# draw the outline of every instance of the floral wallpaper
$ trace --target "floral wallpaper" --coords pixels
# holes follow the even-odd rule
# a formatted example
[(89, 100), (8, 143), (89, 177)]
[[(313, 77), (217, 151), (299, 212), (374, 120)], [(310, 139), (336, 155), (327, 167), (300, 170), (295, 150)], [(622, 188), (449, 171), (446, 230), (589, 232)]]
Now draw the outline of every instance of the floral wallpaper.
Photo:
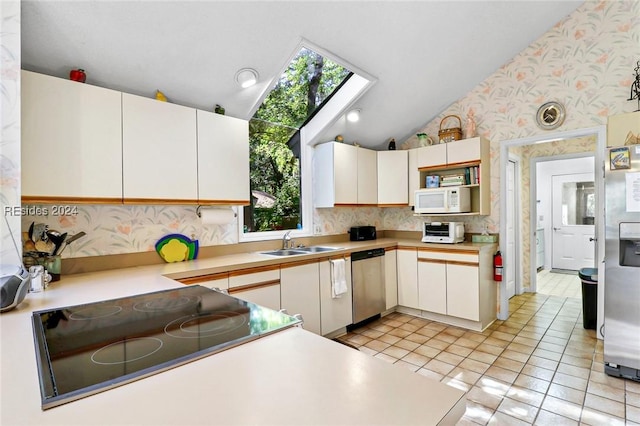
[(14, 236), (18, 239), (20, 234), (20, 217), (10, 213), (12, 207), (20, 207), (20, 100), (20, 1), (3, 1), (0, 10), (0, 46), (1, 50), (0, 67), (0, 82), (2, 93), (0, 140), (0, 197), (3, 216), (7, 218), (9, 225), (2, 218), (0, 226), (0, 256), (5, 264), (20, 263), (20, 254), (16, 252), (9, 231), (9, 226)]
[[(478, 133), (491, 140), (491, 215), (486, 217), (464, 217), (468, 232), (480, 232), (486, 229), (494, 234), (499, 231), (499, 150), (500, 142), (545, 133), (536, 126), (535, 113), (540, 104), (552, 99), (562, 102), (567, 110), (566, 120), (557, 132), (606, 124), (608, 116), (633, 111), (636, 102), (627, 102), (635, 64), (640, 57), (640, 1), (587, 1), (465, 96), (442, 112), (441, 116), (424, 125), (420, 131), (433, 136), (437, 135), (441, 118), (454, 113), (464, 119), (471, 110), (475, 115)], [(192, 207), (168, 206), (78, 206), (78, 214), (73, 217), (60, 218), (33, 216), (23, 217), (23, 228), (34, 221), (45, 222), (59, 231), (73, 233), (85, 230), (88, 235), (75, 243), (64, 253), (64, 257), (78, 257), (102, 254), (126, 253), (150, 250), (161, 235), (174, 232), (195, 235), (203, 246), (238, 242), (236, 225), (203, 227), (199, 222)], [(413, 216), (410, 208), (335, 208), (331, 209), (316, 209), (313, 216), (314, 223), (325, 235), (343, 233), (352, 225), (371, 224), (383, 229), (419, 231), (423, 220)]]

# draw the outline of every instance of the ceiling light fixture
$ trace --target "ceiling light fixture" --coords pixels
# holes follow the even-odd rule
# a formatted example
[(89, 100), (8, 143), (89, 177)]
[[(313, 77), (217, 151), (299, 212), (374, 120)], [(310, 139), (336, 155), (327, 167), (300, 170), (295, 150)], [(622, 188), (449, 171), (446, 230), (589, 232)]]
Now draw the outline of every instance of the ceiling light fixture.
[(238, 71), (235, 76), (235, 81), (243, 88), (247, 88), (256, 84), (258, 79), (258, 72), (251, 68), (243, 68)]
[(349, 111), (346, 116), (346, 119), (350, 122), (358, 122), (360, 118), (360, 114), (361, 110), (359, 109), (356, 109)]

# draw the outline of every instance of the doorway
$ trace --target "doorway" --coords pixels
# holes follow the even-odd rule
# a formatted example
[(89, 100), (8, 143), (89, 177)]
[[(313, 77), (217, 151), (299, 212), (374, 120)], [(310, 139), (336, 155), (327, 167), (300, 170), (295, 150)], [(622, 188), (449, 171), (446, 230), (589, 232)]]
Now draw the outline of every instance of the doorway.
[[(501, 239), (500, 248), (503, 253), (505, 265), (521, 265), (522, 276), (521, 283), (516, 285), (516, 292), (520, 284), (523, 292), (536, 292), (537, 259), (536, 244), (537, 217), (536, 200), (536, 183), (528, 180), (536, 167), (531, 161), (528, 151), (535, 150), (546, 152), (550, 159), (555, 159), (575, 153), (585, 155), (589, 154), (595, 156), (595, 164), (603, 164), (606, 143), (606, 126), (589, 128), (504, 141), (500, 143), (500, 180), (500, 211), (506, 213), (500, 215), (500, 234), (506, 237)], [(516, 181), (527, 178), (527, 183), (522, 185), (523, 191), (520, 195), (522, 232), (516, 234), (516, 248), (520, 247), (521, 255), (517, 263), (509, 255), (506, 241), (509, 197), (507, 192), (509, 159), (513, 153), (521, 157), (522, 173), (516, 177)], [(602, 260), (603, 247), (599, 247), (604, 241), (604, 228), (598, 225), (603, 215), (603, 204), (596, 201), (596, 214), (594, 218), (595, 234), (594, 238), (596, 254), (594, 259), (598, 265)], [(506, 280), (500, 284), (500, 303), (498, 319), (508, 319), (509, 309), (507, 285)], [(603, 192), (602, 173), (596, 172), (594, 181), (595, 191), (601, 201)], [(598, 310), (603, 308), (603, 288), (599, 286), (598, 297)], [(589, 138), (593, 146), (586, 148), (587, 143), (579, 142), (573, 145), (573, 139)], [(549, 256), (549, 265), (551, 248), (544, 254), (545, 258)], [(553, 147), (543, 149), (543, 145)], [(550, 221), (550, 215), (545, 218)]]
[(552, 255), (551, 270), (562, 270), (577, 271), (583, 268), (594, 267), (595, 253), (594, 235), (595, 231), (595, 197), (594, 172), (577, 174), (553, 175), (552, 180)]
[(515, 156), (510, 156), (507, 166), (507, 194), (506, 227), (506, 258), (511, 259), (511, 263), (505, 267), (505, 275), (507, 298), (509, 299), (516, 294), (516, 287), (518, 295), (522, 293), (520, 284), (519, 273), (519, 252), (516, 244), (518, 228), (517, 226), (520, 209), (518, 204), (519, 196), (518, 184), (516, 186), (516, 178), (519, 174), (519, 159)]

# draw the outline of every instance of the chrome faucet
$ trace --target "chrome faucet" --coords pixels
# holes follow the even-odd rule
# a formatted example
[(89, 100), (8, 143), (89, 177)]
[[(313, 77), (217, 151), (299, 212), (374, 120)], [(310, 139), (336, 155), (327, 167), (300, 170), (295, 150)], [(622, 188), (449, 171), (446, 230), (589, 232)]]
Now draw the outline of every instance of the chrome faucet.
[(283, 235), (282, 242), (282, 248), (283, 250), (290, 249), (292, 245), (292, 240), (290, 236), (291, 230), (289, 230)]

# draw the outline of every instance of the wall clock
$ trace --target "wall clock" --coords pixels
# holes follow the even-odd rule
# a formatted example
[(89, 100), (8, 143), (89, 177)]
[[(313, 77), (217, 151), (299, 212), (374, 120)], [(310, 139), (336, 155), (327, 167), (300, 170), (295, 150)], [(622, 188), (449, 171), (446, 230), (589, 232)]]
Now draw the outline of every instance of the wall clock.
[(541, 129), (550, 130), (557, 128), (563, 123), (565, 116), (565, 108), (561, 103), (554, 101), (550, 101), (540, 106), (536, 115), (536, 122)]

